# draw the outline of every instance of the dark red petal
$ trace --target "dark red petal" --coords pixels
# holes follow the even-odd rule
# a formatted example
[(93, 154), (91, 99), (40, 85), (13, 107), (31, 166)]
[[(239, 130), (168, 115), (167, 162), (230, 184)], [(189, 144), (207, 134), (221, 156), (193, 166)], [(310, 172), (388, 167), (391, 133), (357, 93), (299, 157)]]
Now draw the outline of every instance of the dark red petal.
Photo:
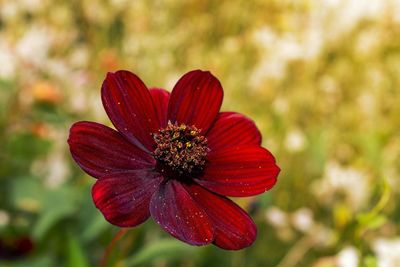
[(214, 238), (214, 230), (211, 221), (205, 212), (192, 198), (180, 182), (173, 180), (169, 180), (169, 181), (161, 185), (159, 191), (154, 194), (150, 204), (150, 211), (153, 218), (162, 228), (173, 236), (183, 241), (192, 245), (204, 245), (212, 242)]
[(221, 149), (226, 147), (244, 145), (253, 145), (257, 146), (261, 145), (261, 141), (262, 139), (260, 131), (257, 128), (254, 122), (250, 119), (241, 114), (233, 112), (222, 112), (218, 114), (218, 115), (213, 125), (207, 134), (208, 145), (211, 150), (216, 150)]
[(215, 229), (215, 237), (214, 244), (224, 249), (233, 250), (238, 250), (250, 246), (256, 238), (257, 232), (256, 226), (248, 214), (241, 208), (232, 201), (227, 198), (220, 196), (210, 192), (198, 185), (194, 184), (187, 186), (187, 190), (198, 204), (202, 206), (211, 220)]
[(110, 119), (118, 131), (122, 133), (126, 138), (139, 147), (151, 151), (154, 141), (151, 134), (158, 130), (160, 126), (155, 108), (149, 91), (143, 82), (134, 74), (128, 71), (118, 71), (114, 73), (108, 73), (106, 78), (103, 83), (102, 88), (102, 99), (104, 107)]
[(147, 168), (154, 165), (154, 158), (150, 155), (129, 142), (118, 132), (106, 126), (92, 122), (77, 122), (71, 126), (70, 133), (68, 141), (71, 153), (74, 159), (80, 167), (90, 175), (99, 178), (123, 170), (131, 170)]
[(112, 224), (122, 227), (130, 227), (135, 226), (145, 221), (150, 215), (149, 208), (149, 204), (152, 196), (157, 189), (163, 178), (157, 173), (151, 170), (135, 170), (137, 171), (132, 171), (117, 173), (96, 181), (92, 189), (92, 195), (95, 205), (102, 213), (107, 221), (108, 221)]
[(155, 108), (156, 109), (158, 118), (160, 123), (160, 127), (163, 128), (167, 126), (167, 121), (168, 105), (170, 93), (164, 89), (158, 88), (153, 88), (149, 90), (152, 97)]
[(183, 123), (190, 126), (193, 125), (202, 130), (203, 135), (207, 132), (219, 111), (223, 97), (223, 90), (219, 81), (209, 72), (204, 72), (199, 70), (195, 70), (184, 75), (176, 84), (171, 94), (168, 110), (168, 119), (174, 122)]
[(200, 184), (212, 191), (222, 195), (239, 197), (242, 196), (250, 196), (262, 193), (272, 188), (276, 182), (280, 169), (275, 163), (275, 159), (269, 151), (261, 147), (251, 146), (244, 146), (240, 147), (231, 147), (215, 151), (211, 151), (208, 155), (207, 160), (208, 160), (203, 177), (195, 180)]

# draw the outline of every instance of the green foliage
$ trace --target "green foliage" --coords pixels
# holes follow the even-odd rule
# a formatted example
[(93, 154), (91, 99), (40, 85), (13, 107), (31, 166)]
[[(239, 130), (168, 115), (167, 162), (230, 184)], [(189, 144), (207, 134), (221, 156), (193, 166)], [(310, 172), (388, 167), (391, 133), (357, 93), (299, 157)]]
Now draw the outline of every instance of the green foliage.
[(196, 248), (188, 245), (176, 240), (170, 239), (165, 240), (161, 239), (144, 247), (136, 253), (135, 253), (127, 259), (123, 260), (122, 264), (127, 267), (132, 266), (142, 266), (154, 262), (161, 260), (168, 260), (179, 259), (183, 254), (186, 257), (190, 257), (195, 254)]
[(71, 232), (68, 236), (68, 267), (89, 267), (88, 259), (86, 258), (85, 251), (84, 252), (78, 240)]
[(253, 246), (241, 251), (230, 252), (211, 246), (205, 248), (191, 247), (166, 235), (156, 224), (148, 222), (132, 231), (120, 241), (108, 262), (109, 266), (224, 266), (333, 267), (346, 256), (356, 257), (360, 266), (378, 267), (382, 259), (393, 257), (388, 251), (395, 249), (400, 235), (399, 179), (400, 175), (400, 41), (399, 5), (390, 0), (380, 1), (316, 1), (241, 0), (229, 1), (202, 0), (184, 1), (160, 1), (46, 0), (37, 5), (32, 1), (0, 0), (0, 241), (10, 244), (20, 237), (29, 236), (34, 244), (33, 252), (6, 260), (0, 259), (0, 267), (17, 266), (49, 267), (56, 266), (97, 266), (116, 229), (107, 222), (93, 204), (90, 189), (95, 181), (80, 170), (70, 157), (67, 142), (69, 126), (77, 120), (91, 120), (111, 125), (101, 105), (100, 86), (107, 72), (126, 68), (139, 75), (147, 85), (171, 89), (178, 78), (187, 71), (199, 68), (209, 70), (219, 78), (225, 90), (223, 110), (237, 111), (253, 118), (263, 135), (263, 143), (275, 156), (282, 170), (277, 184), (271, 191), (250, 199), (234, 199), (250, 212), (258, 227), (258, 238)]

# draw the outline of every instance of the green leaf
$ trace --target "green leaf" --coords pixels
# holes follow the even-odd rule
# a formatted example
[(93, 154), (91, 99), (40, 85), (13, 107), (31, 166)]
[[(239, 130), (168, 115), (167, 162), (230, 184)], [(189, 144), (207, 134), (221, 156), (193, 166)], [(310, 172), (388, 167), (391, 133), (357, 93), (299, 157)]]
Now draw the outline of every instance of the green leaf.
[(69, 233), (68, 238), (68, 266), (71, 267), (89, 267), (89, 263), (87, 258), (85, 257), (85, 253), (79, 243), (78, 240), (75, 235)]
[(169, 239), (167, 240), (161, 240), (154, 243), (150, 244), (144, 248), (134, 255), (122, 261), (126, 265), (122, 265), (128, 267), (141, 265), (152, 262), (152, 261), (162, 259), (173, 259), (182, 258), (182, 256), (186, 258), (195, 252), (196, 247), (190, 246), (181, 242), (181, 241)]
[(27, 267), (25, 266), (34, 267), (51, 267), (56, 266), (54, 261), (50, 256), (44, 255), (42, 256), (37, 257), (21, 260), (14, 261), (8, 262), (10, 263), (4, 262), (0, 263), (0, 267)]
[(86, 242), (90, 242), (108, 228), (110, 227), (110, 223), (108, 223), (100, 212), (97, 212), (90, 220), (90, 221), (87, 225), (82, 234), (82, 239)]
[(47, 192), (43, 201), (43, 211), (38, 221), (34, 226), (32, 234), (36, 240), (41, 240), (45, 235), (50, 228), (61, 220), (73, 214), (77, 209), (77, 197), (74, 193), (73, 188), (68, 187), (64, 187), (59, 189)]
[(377, 262), (375, 257), (371, 255), (369, 255), (365, 257), (363, 261), (364, 262), (363, 266), (368, 267), (377, 267)]
[(387, 217), (383, 215), (377, 215), (377, 216), (373, 218), (365, 224), (365, 229), (372, 230), (378, 229), (380, 227), (387, 222)]
[(20, 164), (20, 161), (28, 161), (29, 163), (35, 157), (46, 154), (52, 146), (51, 142), (48, 140), (42, 139), (38, 137), (31, 133), (27, 132), (27, 133), (23, 132), (15, 135), (11, 135), (8, 141), (5, 145), (5, 149), (12, 154), (13, 163)]
[(101, 212), (96, 208), (91, 197), (91, 184), (87, 184), (80, 193), (82, 199), (81, 208), (82, 211), (77, 218), (79, 226), (77, 226), (81, 234), (81, 238), (83, 242), (88, 243), (93, 241), (99, 237), (103, 233), (108, 229), (110, 229), (112, 226), (103, 216)]
[(38, 212), (42, 209), (43, 197), (45, 190), (37, 179), (33, 177), (23, 177), (21, 178), (16, 178), (10, 181), (10, 196), (11, 204), (17, 209), (29, 212)]
[(382, 194), (378, 202), (369, 212), (358, 215), (357, 220), (359, 224), (359, 227), (363, 229), (375, 229), (377, 228), (386, 222), (386, 218), (384, 215), (380, 215), (382, 211), (389, 202), (391, 195), (391, 189), (385, 179), (383, 179), (382, 182)]

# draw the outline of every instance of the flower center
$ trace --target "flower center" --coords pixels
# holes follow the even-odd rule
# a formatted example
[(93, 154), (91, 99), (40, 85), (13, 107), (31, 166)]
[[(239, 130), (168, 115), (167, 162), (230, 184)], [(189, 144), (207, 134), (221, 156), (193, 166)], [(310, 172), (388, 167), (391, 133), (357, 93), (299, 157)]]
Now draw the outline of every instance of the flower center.
[(169, 166), (172, 170), (177, 172), (180, 174), (187, 174), (195, 172), (201, 172), (206, 162), (206, 156), (208, 151), (207, 140), (204, 136), (200, 134), (200, 130), (193, 126), (188, 126), (184, 124), (180, 124), (168, 122), (167, 127), (161, 129), (156, 133), (152, 135), (157, 145), (157, 147), (153, 153), (154, 158), (165, 165)]

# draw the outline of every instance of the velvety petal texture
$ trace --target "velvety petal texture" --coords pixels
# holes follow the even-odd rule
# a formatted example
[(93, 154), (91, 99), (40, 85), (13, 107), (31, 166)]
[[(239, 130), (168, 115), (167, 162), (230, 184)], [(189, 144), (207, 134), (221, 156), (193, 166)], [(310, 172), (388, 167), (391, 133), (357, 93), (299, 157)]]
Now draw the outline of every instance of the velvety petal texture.
[(253, 220), (248, 216), (246, 212), (232, 201), (226, 198), (210, 192), (198, 185), (194, 184), (186, 187), (188, 187), (187, 191), (191, 194), (192, 198), (204, 209), (211, 221), (215, 230), (215, 238), (214, 243), (221, 248), (231, 250), (237, 250), (251, 245), (256, 238), (257, 230)]
[(150, 215), (149, 208), (149, 204), (153, 193), (157, 190), (159, 185), (163, 178), (157, 173), (150, 169), (145, 170), (141, 170), (118, 173), (111, 175), (97, 181), (92, 189), (92, 194), (95, 205), (102, 213), (107, 221), (117, 226), (124, 227), (130, 227), (135, 226), (147, 220)]
[(208, 163), (204, 171), (204, 176), (195, 180), (200, 184), (214, 192), (222, 195), (238, 197), (257, 195), (266, 191), (273, 187), (275, 183), (280, 170), (276, 164), (274, 158), (270, 152), (262, 147), (252, 146), (240, 146), (238, 147), (231, 147), (215, 151), (211, 151), (208, 155)]
[(111, 224), (121, 227), (132, 227), (141, 224), (151, 216), (165, 231), (180, 240), (192, 245), (205, 245), (211, 243), (223, 249), (236, 250), (250, 246), (255, 241), (257, 233), (256, 225), (244, 210), (227, 197), (240, 197), (257, 195), (271, 189), (276, 182), (280, 170), (272, 154), (266, 149), (261, 147), (262, 135), (253, 121), (245, 116), (234, 112), (219, 112), (223, 98), (223, 89), (217, 78), (207, 71), (196, 70), (186, 73), (177, 83), (171, 93), (161, 88), (148, 88), (136, 75), (128, 71), (121, 70), (114, 73), (108, 73), (102, 85), (101, 94), (103, 105), (116, 130), (94, 122), (78, 122), (72, 125), (68, 141), (72, 157), (83, 170), (97, 179), (92, 189), (92, 197), (95, 205)]
[(173, 236), (187, 243), (194, 245), (204, 245), (212, 242), (214, 238), (214, 228), (212, 227), (212, 223), (203, 208), (196, 202), (193, 199), (182, 184), (175, 180), (171, 180), (161, 185), (151, 200), (150, 209), (151, 214), (154, 219), (162, 228)]
[(215, 122), (212, 127), (207, 134), (208, 145), (211, 150), (216, 150), (228, 147), (244, 145), (252, 145), (257, 146), (261, 145), (262, 138), (260, 132), (253, 121), (245, 116), (238, 113), (232, 112), (222, 112), (218, 114)]
[(168, 119), (174, 122), (183, 123), (190, 126), (193, 125), (202, 130), (201, 132), (205, 134), (214, 121), (218, 113), (222, 103), (223, 95), (223, 90), (219, 81), (210, 72), (206, 71), (195, 70), (184, 75), (176, 84), (171, 94), (168, 110)]
[(162, 128), (166, 127), (167, 123), (168, 104), (169, 100), (170, 93), (164, 89), (158, 88), (153, 88), (149, 90), (152, 97), (155, 109), (156, 109), (157, 116), (160, 123), (160, 127)]
[(100, 178), (126, 170), (133, 170), (147, 168), (154, 166), (155, 162), (152, 156), (145, 152), (126, 140), (120, 133), (106, 126), (92, 122), (77, 122), (71, 126), (68, 142), (72, 156), (79, 166), (90, 175), (96, 178)]
[(108, 73), (104, 82), (103, 82), (101, 94), (104, 107), (110, 119), (119, 132), (134, 144), (150, 152), (154, 144), (151, 134), (158, 130), (160, 125), (155, 107), (149, 91), (143, 82), (134, 74), (128, 71), (118, 71), (114, 73)]

